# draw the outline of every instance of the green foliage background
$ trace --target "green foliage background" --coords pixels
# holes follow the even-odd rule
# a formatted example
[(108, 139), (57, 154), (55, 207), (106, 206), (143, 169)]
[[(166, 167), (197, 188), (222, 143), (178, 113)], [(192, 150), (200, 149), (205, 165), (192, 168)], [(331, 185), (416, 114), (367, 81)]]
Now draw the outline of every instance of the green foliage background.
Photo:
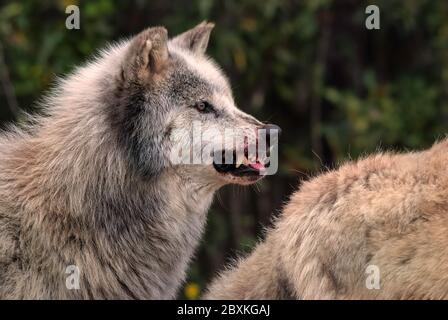
[[(148, 26), (165, 25), (172, 36), (206, 19), (216, 23), (208, 51), (230, 76), (239, 107), (261, 119), (278, 124), (283, 128), (280, 150), (280, 169), (277, 175), (266, 179), (258, 186), (251, 188), (226, 187), (220, 193), (210, 215), (205, 238), (190, 270), (187, 284), (179, 297), (196, 298), (214, 273), (238, 253), (249, 250), (292, 191), (305, 179), (342, 161), (381, 149), (402, 150), (427, 147), (445, 134), (448, 115), (448, 2), (443, 0), (383, 0), (373, 1), (331, 0), (236, 0), (216, 1), (210, 0), (174, 1), (154, 0), (112, 1), (29, 0), (25, 1), (3, 1), (0, 5), (0, 52), (4, 62), (0, 67), (2, 82), (0, 89), (0, 124), (22, 120), (16, 107), (33, 112), (37, 109), (34, 103), (51, 85), (56, 76), (72, 70), (108, 41), (130, 36)], [(377, 4), (381, 11), (381, 30), (367, 30), (364, 25), (366, 15), (364, 11), (368, 4)], [(79, 5), (81, 13), (81, 30), (65, 29), (65, 7), (71, 4)], [(8, 84), (14, 101), (6, 95)]]

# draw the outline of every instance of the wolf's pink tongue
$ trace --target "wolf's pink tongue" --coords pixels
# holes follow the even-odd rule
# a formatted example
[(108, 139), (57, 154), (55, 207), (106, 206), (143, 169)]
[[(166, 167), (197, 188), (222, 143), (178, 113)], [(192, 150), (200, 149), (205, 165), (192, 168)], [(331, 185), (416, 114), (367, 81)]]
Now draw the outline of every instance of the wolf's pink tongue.
[(252, 162), (248, 165), (251, 167), (259, 171), (262, 171), (260, 170), (264, 169), (264, 165), (261, 163), (257, 161), (258, 162)]

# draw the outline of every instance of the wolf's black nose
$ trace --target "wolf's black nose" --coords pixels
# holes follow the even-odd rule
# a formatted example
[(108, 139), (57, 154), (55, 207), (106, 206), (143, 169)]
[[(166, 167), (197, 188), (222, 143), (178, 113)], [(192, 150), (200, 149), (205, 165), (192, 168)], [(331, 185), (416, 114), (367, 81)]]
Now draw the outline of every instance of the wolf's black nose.
[(278, 133), (277, 136), (278, 137), (280, 136), (281, 132), (282, 131), (280, 127), (274, 124), (266, 124), (261, 128), (266, 130), (266, 136), (269, 137), (271, 136), (271, 133), (276, 131)]

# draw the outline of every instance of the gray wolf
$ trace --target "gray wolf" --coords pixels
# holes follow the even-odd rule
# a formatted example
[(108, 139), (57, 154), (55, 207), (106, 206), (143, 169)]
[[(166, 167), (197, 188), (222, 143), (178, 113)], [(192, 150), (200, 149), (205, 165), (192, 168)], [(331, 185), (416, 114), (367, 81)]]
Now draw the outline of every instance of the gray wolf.
[[(206, 214), (216, 190), (228, 183), (250, 184), (260, 180), (265, 158), (248, 159), (247, 147), (257, 142), (256, 132), (262, 128), (269, 135), (276, 127), (262, 123), (236, 107), (228, 81), (219, 68), (205, 53), (213, 24), (204, 22), (170, 40), (164, 27), (148, 28), (130, 39), (111, 45), (88, 63), (60, 81), (42, 103), (45, 115), (33, 117), (26, 126), (12, 128), (0, 135), (0, 299), (167, 299), (175, 297), (177, 289), (185, 277), (185, 271), (201, 236), (206, 219)], [(237, 129), (233, 135), (244, 139), (243, 156), (230, 162), (176, 163), (172, 161), (173, 148), (189, 140), (190, 136), (175, 140), (173, 132), (189, 127), (193, 123), (200, 123), (204, 129), (213, 127), (220, 132), (229, 128)], [(240, 154), (241, 148), (228, 147), (213, 152)], [(215, 146), (220, 144), (212, 139), (217, 135), (208, 135), (202, 143)]]
[(215, 279), (204, 298), (213, 299), (448, 299), (448, 140), (443, 140), (426, 151), (403, 154), (381, 153), (344, 165), (338, 169), (321, 175), (307, 182), (293, 195), (272, 229), (267, 231), (266, 237), (247, 258), (241, 259)]

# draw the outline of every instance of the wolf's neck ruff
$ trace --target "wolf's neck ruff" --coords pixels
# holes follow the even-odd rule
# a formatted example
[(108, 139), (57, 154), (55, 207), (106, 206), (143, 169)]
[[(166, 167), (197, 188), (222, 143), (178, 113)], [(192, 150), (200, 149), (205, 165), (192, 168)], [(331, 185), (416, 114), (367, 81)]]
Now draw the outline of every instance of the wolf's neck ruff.
[[(130, 170), (127, 161), (115, 146), (111, 135), (104, 136), (98, 122), (92, 127), (86, 127), (81, 134), (59, 113), (50, 118), (55, 122), (45, 121), (33, 136), (23, 136), (19, 140), (2, 141), (0, 166), (1, 220), (9, 219), (14, 222), (8, 226), (8, 232), (1, 232), (2, 245), (16, 251), (11, 255), (15, 260), (3, 268), (0, 274), (0, 298), (172, 298), (184, 277), (185, 269), (203, 230), (207, 211), (217, 187), (195, 183), (173, 169), (164, 170), (155, 177), (143, 178)], [(80, 290), (67, 290), (65, 269), (72, 264), (80, 269)], [(57, 122), (60, 128), (54, 127)]]

